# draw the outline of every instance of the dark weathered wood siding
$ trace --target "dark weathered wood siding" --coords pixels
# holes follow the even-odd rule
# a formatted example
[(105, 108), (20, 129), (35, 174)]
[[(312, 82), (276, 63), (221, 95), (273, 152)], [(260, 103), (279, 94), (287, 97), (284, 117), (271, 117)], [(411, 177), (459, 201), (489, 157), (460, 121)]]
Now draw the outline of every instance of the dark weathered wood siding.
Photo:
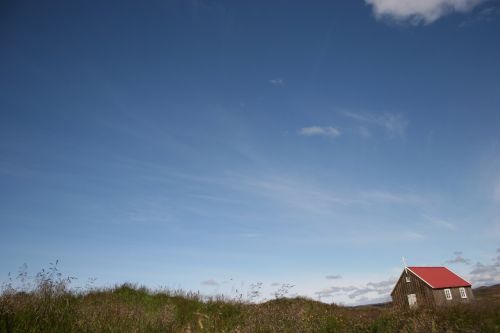
[[(431, 288), (423, 281), (408, 270), (407, 272), (403, 271), (403, 272), (396, 284), (395, 288), (391, 294), (392, 299), (395, 306), (403, 308), (409, 308), (408, 297), (409, 294), (415, 294), (417, 301), (417, 306), (432, 306), (434, 303), (434, 296)], [(406, 276), (410, 276), (410, 282), (406, 282)]]
[[(461, 298), (459, 288), (452, 288), (434, 289), (432, 290), (434, 298), (434, 303), (439, 306), (444, 305), (451, 305), (463, 303), (468, 303), (472, 301), (474, 297), (472, 291), (471, 287), (464, 287), (466, 292), (467, 298)], [(447, 300), (445, 294), (444, 289), (450, 289), (452, 296), (452, 300)]]

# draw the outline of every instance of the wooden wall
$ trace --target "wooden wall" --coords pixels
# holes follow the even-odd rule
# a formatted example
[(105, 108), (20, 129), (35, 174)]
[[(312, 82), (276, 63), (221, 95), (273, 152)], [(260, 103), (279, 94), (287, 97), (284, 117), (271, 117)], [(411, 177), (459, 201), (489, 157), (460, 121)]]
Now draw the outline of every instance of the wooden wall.
[(447, 300), (445, 296), (444, 289), (434, 289), (433, 292), (434, 300), (435, 304), (439, 306), (444, 305), (450, 305), (463, 303), (467, 303), (471, 302), (474, 298), (471, 287), (464, 287), (468, 298), (461, 298), (459, 288), (446, 288), (450, 289), (452, 296), (452, 300)]
[[(416, 294), (417, 302), (417, 306), (433, 306), (434, 304), (435, 296), (432, 290), (426, 283), (421, 280), (408, 270), (407, 272), (404, 271), (397, 282), (392, 294), (391, 294), (394, 306), (402, 308), (409, 308), (408, 299), (407, 294)], [(406, 273), (410, 278), (410, 282), (406, 282)]]

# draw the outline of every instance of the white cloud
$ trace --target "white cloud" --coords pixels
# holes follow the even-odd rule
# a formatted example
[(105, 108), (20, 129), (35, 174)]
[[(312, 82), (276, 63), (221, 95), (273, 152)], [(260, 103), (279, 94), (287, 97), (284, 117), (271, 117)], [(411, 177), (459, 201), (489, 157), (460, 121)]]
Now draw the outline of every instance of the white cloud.
[(370, 136), (371, 134), (369, 130), (366, 126), (377, 127), (384, 130), (387, 135), (391, 138), (404, 136), (408, 125), (408, 120), (404, 116), (400, 114), (386, 113), (381, 114), (363, 113), (359, 113), (347, 111), (340, 113), (346, 117), (350, 118), (360, 123), (364, 129), (360, 131), (358, 131), (360, 135), (366, 138)]
[(283, 86), (285, 84), (285, 80), (282, 78), (277, 78), (269, 80), (269, 83), (275, 86)]
[(455, 12), (465, 13), (471, 10), (485, 0), (365, 0), (365, 2), (373, 7), (373, 13), (377, 19), (389, 19), (400, 22), (407, 21), (414, 25), (423, 24), (429, 24), (446, 15)]
[(376, 304), (389, 302), (392, 300), (391, 299), (390, 295), (386, 295), (386, 296), (370, 298), (366, 297), (362, 297), (355, 302), (350, 304), (352, 306), (367, 305), (372, 304)]
[(298, 134), (300, 135), (307, 136), (315, 136), (315, 135), (331, 137), (337, 137), (341, 135), (341, 134), (340, 130), (334, 127), (329, 126), (325, 127), (317, 126), (311, 126), (309, 127), (305, 127), (298, 130)]

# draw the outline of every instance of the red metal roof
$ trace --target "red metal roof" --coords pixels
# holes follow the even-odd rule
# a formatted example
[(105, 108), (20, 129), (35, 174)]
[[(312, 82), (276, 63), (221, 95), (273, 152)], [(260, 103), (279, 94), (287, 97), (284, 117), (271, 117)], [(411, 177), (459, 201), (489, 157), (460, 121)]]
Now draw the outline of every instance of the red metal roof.
[(408, 269), (419, 277), (433, 288), (437, 289), (442, 288), (467, 287), (472, 285), (445, 267), (408, 267)]

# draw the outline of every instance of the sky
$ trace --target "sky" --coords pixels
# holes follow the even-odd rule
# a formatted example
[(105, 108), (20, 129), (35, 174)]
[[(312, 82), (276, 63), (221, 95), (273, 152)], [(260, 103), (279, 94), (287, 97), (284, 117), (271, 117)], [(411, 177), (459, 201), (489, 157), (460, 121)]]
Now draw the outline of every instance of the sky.
[(31, 275), (58, 259), (61, 272), (77, 277), (74, 285), (85, 285), (90, 278), (98, 286), (110, 286), (128, 281), (154, 288), (179, 288), (232, 297), (258, 290), (260, 300), (272, 298), (277, 293), (307, 296), (327, 302), (358, 304), (386, 300), (403, 267), (402, 256), (410, 266), (446, 266), (478, 286), (500, 283), (500, 0), (428, 0), (278, 1), (152, 0), (138, 2), (123, 1), (1, 1), (0, 9), (0, 279), (5, 281), (25, 263)]

